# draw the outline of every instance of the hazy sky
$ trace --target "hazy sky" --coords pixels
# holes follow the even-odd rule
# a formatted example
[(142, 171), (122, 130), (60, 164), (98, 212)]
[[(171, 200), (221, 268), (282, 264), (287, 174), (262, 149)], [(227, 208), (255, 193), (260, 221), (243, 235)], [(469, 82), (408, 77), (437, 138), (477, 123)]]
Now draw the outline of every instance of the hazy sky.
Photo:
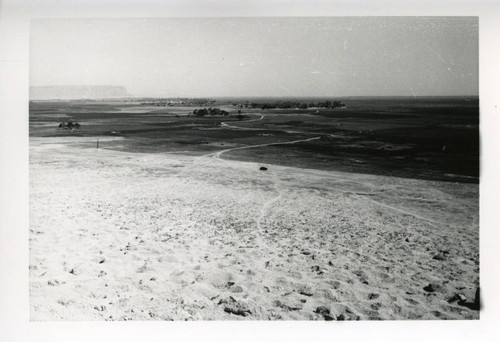
[(478, 20), (474, 17), (452, 18), (394, 17), (323, 17), (319, 18), (230, 18), (124, 19), (42, 19), (31, 21), (30, 54), (30, 85), (124, 85), (130, 93), (137, 96), (358, 96), (393, 95), (414, 96), (435, 95), (478, 95)]

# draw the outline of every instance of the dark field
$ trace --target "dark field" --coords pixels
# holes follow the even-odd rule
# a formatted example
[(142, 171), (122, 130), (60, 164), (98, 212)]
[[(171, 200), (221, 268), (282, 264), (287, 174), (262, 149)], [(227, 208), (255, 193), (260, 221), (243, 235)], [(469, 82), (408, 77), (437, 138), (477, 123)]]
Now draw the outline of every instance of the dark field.
[[(229, 111), (230, 116), (196, 117), (190, 114), (196, 107), (155, 107), (117, 101), (30, 102), (30, 136), (44, 137), (57, 136), (103, 136), (115, 136), (123, 138), (99, 144), (101, 148), (139, 152), (182, 153), (200, 155), (240, 147), (317, 138), (309, 141), (228, 151), (223, 154), (222, 158), (291, 166), (434, 180), (479, 183), (479, 98), (457, 98), (342, 98), (347, 108), (323, 109), (283, 109), (271, 110), (241, 109), (244, 119), (240, 120), (236, 117), (238, 108), (231, 103), (244, 103), (244, 99), (219, 99), (214, 106)], [(77, 121), (82, 125), (78, 131), (70, 131), (56, 128), (61, 121)]]

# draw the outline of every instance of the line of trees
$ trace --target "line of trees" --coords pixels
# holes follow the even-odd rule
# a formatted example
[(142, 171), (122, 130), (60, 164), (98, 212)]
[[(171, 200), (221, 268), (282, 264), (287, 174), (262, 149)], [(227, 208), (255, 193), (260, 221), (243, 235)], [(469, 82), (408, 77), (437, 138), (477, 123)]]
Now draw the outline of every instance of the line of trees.
[(339, 101), (328, 100), (321, 102), (299, 102), (289, 101), (283, 102), (281, 101), (272, 103), (268, 102), (262, 103), (252, 103), (238, 104), (237, 106), (240, 108), (259, 108), (263, 110), (268, 109), (297, 109), (320, 108), (326, 108), (330, 109), (342, 107), (345, 107), (345, 104)]
[(212, 99), (200, 98), (141, 98), (134, 101), (140, 101), (140, 105), (163, 106), (173, 106), (186, 105), (184, 106), (209, 105), (214, 104), (216, 101)]

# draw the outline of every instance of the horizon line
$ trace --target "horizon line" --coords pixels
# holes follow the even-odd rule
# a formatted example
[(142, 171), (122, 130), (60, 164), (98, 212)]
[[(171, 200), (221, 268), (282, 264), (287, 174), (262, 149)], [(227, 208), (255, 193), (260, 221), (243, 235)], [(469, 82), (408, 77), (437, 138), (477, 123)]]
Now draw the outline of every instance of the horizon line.
[(348, 99), (357, 98), (460, 98), (458, 97), (467, 98), (467, 97), (474, 98), (478, 98), (480, 94), (470, 95), (459, 94), (457, 95), (346, 95), (338, 96), (316, 95), (255, 95), (247, 96), (249, 95), (213, 96), (156, 96), (152, 95), (144, 96), (134, 96), (112, 97), (92, 97), (86, 98), (82, 97), (78, 98), (57, 98), (35, 99), (29, 98), (29, 101), (74, 100), (116, 100), (139, 99), (229, 99), (252, 98), (268, 98), (272, 99), (287, 98), (304, 99), (319, 98), (317, 99), (328, 98)]

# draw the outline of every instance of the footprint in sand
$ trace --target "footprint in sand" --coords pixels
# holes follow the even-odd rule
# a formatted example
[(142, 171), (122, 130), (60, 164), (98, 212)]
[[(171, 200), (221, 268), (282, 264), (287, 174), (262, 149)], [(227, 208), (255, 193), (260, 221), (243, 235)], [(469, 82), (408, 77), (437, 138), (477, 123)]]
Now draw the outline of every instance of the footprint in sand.
[(57, 303), (63, 306), (67, 306), (72, 304), (75, 302), (72, 300), (66, 300), (61, 298), (57, 300)]
[(333, 319), (340, 320), (360, 320), (361, 316), (356, 313), (353, 309), (344, 304), (339, 303), (335, 303), (331, 305), (330, 305), (329, 309), (330, 311), (330, 315), (335, 318)]
[(411, 298), (404, 298), (405, 300), (406, 301), (412, 305), (416, 305), (420, 303), (419, 302)]
[(301, 285), (297, 290), (298, 293), (302, 295), (307, 296), (309, 297), (314, 295), (315, 291), (311, 286), (307, 285)]
[(332, 289), (326, 288), (327, 289), (323, 288), (324, 289), (320, 289), (316, 292), (316, 296), (319, 298), (323, 298), (329, 302), (338, 302), (339, 300), (335, 293)]
[(52, 279), (54, 280), (48, 280), (47, 284), (50, 286), (58, 286), (60, 284), (58, 280)]
[(368, 281), (368, 277), (364, 271), (360, 270), (356, 271), (354, 271), (353, 274), (356, 275), (361, 283), (364, 284), (368, 285), (369, 283)]
[(217, 272), (215, 272), (208, 274), (205, 278), (207, 282), (216, 288), (224, 288), (232, 285), (229, 284), (235, 284), (234, 277), (232, 273), (221, 271)]

